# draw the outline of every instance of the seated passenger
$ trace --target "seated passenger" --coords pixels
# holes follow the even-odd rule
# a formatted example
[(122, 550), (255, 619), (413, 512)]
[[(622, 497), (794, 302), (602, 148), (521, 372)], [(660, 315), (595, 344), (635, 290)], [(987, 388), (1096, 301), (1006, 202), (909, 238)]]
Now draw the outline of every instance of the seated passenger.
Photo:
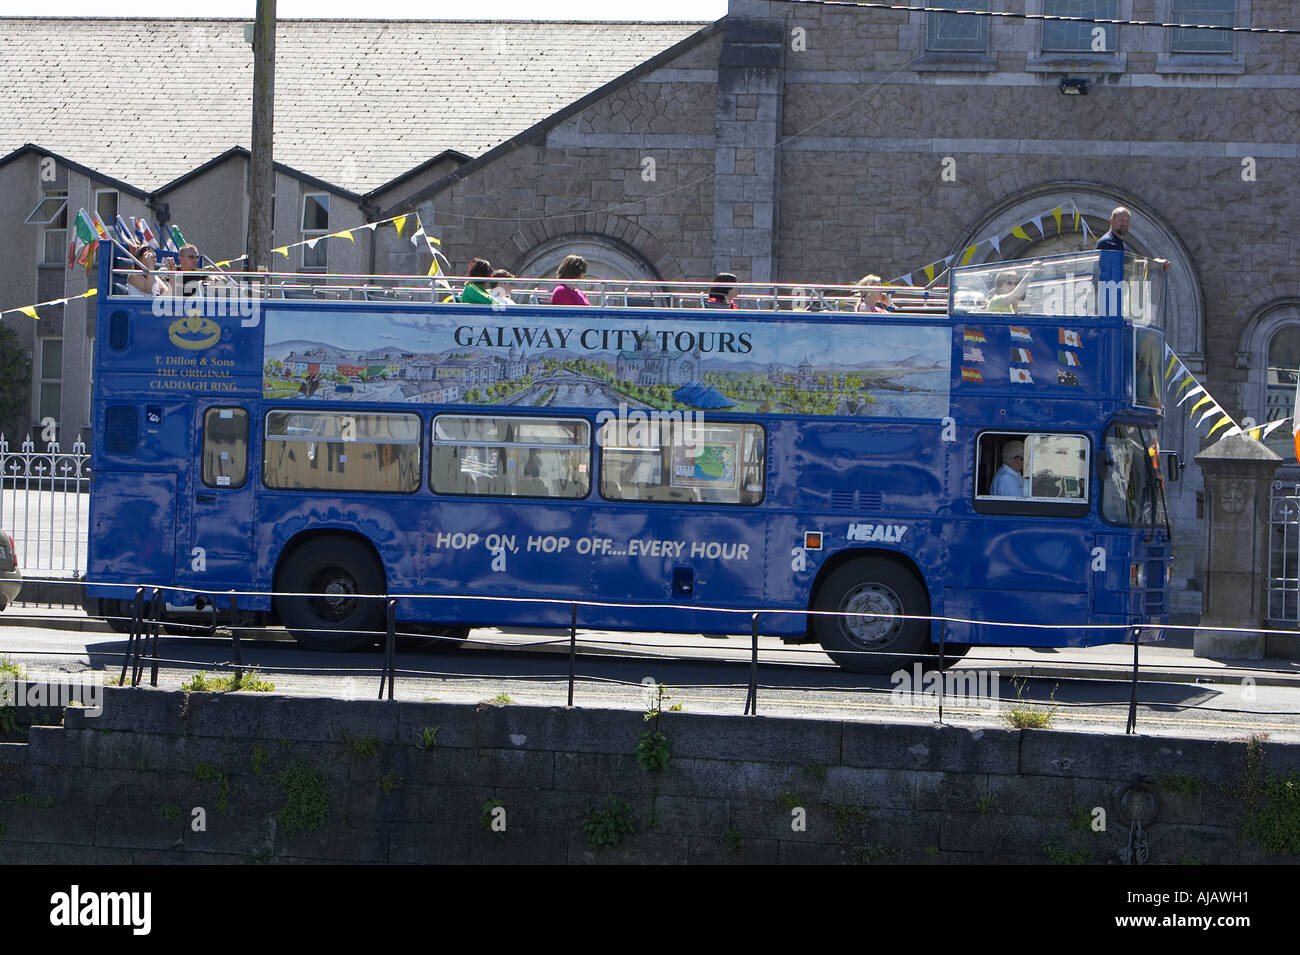
[(585, 306), (590, 304), (583, 292), (564, 283), (564, 280), (573, 280), (580, 279), (585, 273), (587, 269), (587, 263), (580, 255), (569, 255), (563, 261), (557, 270), (557, 278), (562, 280), (551, 293), (551, 305), (580, 305)]
[(157, 274), (157, 262), (154, 250), (149, 246), (140, 244), (127, 247), (130, 253), (147, 271), (133, 272), (127, 279), (125, 294), (140, 297), (149, 297), (170, 294), (170, 285)]
[(1041, 266), (1041, 262), (1035, 260), (1022, 277), (1013, 270), (998, 271), (995, 281), (993, 292), (988, 302), (987, 312), (1014, 313), (1024, 298), (1031, 278)]
[(734, 285), (737, 281), (737, 275), (727, 272), (721, 272), (716, 274), (708, 297), (704, 304), (710, 308), (727, 308), (734, 309), (738, 307), (734, 300), (735, 292)]
[[(485, 286), (494, 303), (504, 305), (516, 305), (511, 295), (511, 288), (494, 281), (488, 281)], [(515, 278), (514, 274), (504, 269), (497, 269), (492, 272), (491, 279), (511, 279)]]
[[(494, 300), (488, 293), (482, 285), (474, 282), (467, 282), (464, 288), (457, 298), (457, 302), (472, 304), (493, 304)], [(467, 275), (476, 278), (490, 278), (493, 273), (492, 265), (486, 260), (481, 258), (474, 258), (469, 264)]]
[(855, 284), (861, 288), (858, 293), (859, 299), (854, 310), (858, 312), (889, 312), (894, 310), (889, 295), (882, 289), (878, 288), (882, 283), (882, 277), (872, 274), (865, 276)]
[(990, 492), (993, 496), (1004, 497), (1024, 497), (1023, 464), (1024, 445), (1022, 441), (1014, 440), (1003, 445), (1001, 456), (1003, 463), (994, 476)]

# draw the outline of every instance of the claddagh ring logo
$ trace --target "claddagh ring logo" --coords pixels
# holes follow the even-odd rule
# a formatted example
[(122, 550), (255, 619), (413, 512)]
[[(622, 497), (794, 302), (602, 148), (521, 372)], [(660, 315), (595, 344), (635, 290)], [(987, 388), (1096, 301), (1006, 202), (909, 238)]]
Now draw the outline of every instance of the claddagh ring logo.
[(204, 350), (216, 344), (221, 335), (220, 326), (215, 322), (197, 315), (193, 315), (179, 319), (171, 324), (168, 329), (169, 338), (172, 344), (187, 350)]

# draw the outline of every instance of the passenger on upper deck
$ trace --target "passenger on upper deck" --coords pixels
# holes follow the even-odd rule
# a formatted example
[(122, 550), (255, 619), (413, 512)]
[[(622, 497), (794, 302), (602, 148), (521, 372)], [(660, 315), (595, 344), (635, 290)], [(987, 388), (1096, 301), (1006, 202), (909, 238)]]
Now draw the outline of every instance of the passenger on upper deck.
[(738, 307), (734, 300), (735, 291), (734, 284), (738, 281), (736, 275), (728, 272), (721, 272), (716, 274), (708, 297), (705, 303), (705, 307), (716, 308), (727, 308), (734, 309)]
[[(457, 302), (472, 304), (493, 304), (494, 300), (480, 284), (468, 281), (457, 298)], [(492, 265), (486, 259), (475, 258), (470, 262), (467, 272), (468, 276), (476, 278), (489, 278), (493, 273)]]
[(1022, 277), (1013, 270), (1005, 270), (997, 273), (992, 294), (986, 307), (988, 312), (1014, 313), (1025, 296), (1031, 278), (1041, 268), (1041, 261), (1034, 260)]
[(170, 293), (170, 285), (158, 275), (156, 255), (152, 248), (142, 243), (127, 247), (130, 254), (146, 268), (151, 275), (143, 271), (132, 273), (127, 279), (125, 290), (127, 295), (151, 297)]
[(557, 270), (557, 278), (562, 280), (554, 289), (551, 296), (551, 305), (589, 305), (590, 303), (582, 291), (565, 284), (563, 280), (579, 279), (584, 275), (587, 269), (587, 262), (579, 255), (569, 255), (563, 261)]
[[(484, 283), (488, 293), (496, 304), (507, 305), (516, 305), (511, 295), (511, 288), (494, 281)], [(497, 269), (492, 272), (491, 279), (511, 279), (515, 278), (514, 274), (504, 269)]]
[[(1109, 222), (1111, 229), (1100, 237), (1095, 248), (1099, 250), (1111, 250), (1123, 252), (1127, 251), (1124, 239), (1129, 233), (1131, 221), (1131, 211), (1122, 206), (1114, 209), (1111, 214)], [(1169, 268), (1168, 260), (1156, 257), (1153, 262), (1161, 267), (1162, 271), (1167, 272)]]
[(877, 288), (873, 289), (869, 287), (882, 285), (882, 278), (878, 275), (870, 274), (865, 276), (856, 283), (861, 289), (858, 293), (859, 299), (854, 310), (858, 312), (889, 312), (894, 310), (889, 295), (881, 289)]

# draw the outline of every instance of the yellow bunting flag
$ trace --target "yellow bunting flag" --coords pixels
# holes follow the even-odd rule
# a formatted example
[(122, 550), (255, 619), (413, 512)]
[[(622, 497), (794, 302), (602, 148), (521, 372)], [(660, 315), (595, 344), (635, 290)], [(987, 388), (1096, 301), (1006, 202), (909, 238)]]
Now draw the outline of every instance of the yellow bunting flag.
[(1011, 235), (1012, 235), (1023, 240), (1029, 241), (1030, 237), (1024, 229), (1020, 226), (1016, 226), (1011, 231)]
[(1225, 414), (1209, 431), (1206, 436), (1207, 438), (1211, 436), (1220, 428), (1232, 423), (1232, 419), (1227, 415)]
[(281, 255), (287, 258), (289, 257), (288, 246), (284, 246), (282, 247), (274, 248), (272, 251)]
[(1208, 393), (1202, 396), (1189, 410), (1189, 416), (1194, 413), (1203, 405), (1214, 402)]
[(17, 310), (33, 319), (40, 320), (34, 306), (24, 306), (17, 309)]
[(1058, 235), (1061, 231), (1062, 216), (1063, 210), (1060, 206), (1052, 210), (1051, 215), (1053, 216), (1056, 226), (1056, 228)]
[(935, 264), (929, 264), (924, 269), (928, 282), (933, 281), (935, 272)]
[(1179, 394), (1190, 386), (1195, 384), (1195, 378), (1189, 374), (1186, 379), (1182, 382), (1176, 394)]
[(1172, 375), (1176, 364), (1178, 360), (1175, 355), (1171, 354), (1165, 375), (1165, 379), (1167, 382)]
[(350, 241), (355, 243), (355, 240), (352, 234), (348, 229), (332, 234), (332, 237), (340, 237), (348, 239)]
[(964, 266), (970, 262), (970, 261), (974, 256), (979, 244), (975, 244), (968, 247), (964, 253), (960, 265)]
[(84, 298), (94, 297), (97, 293), (97, 289), (93, 288), (87, 291), (79, 296), (77, 297)]
[(1080, 224), (1080, 212), (1076, 209), (1074, 213), (1074, 230), (1078, 231)]
[(407, 218), (406, 214), (392, 218), (392, 222), (394, 223), (398, 236), (401, 236)]

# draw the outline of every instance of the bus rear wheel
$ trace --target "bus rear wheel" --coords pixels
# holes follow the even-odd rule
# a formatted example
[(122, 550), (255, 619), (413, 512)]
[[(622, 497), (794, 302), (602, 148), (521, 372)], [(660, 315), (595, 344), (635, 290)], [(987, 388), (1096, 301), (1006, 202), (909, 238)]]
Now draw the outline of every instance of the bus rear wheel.
[(892, 562), (881, 558), (857, 558), (835, 569), (818, 590), (812, 610), (843, 614), (871, 614), (879, 616), (840, 616), (818, 615), (813, 618), (813, 631), (824, 650), (840, 666), (853, 672), (887, 673), (910, 666), (911, 657), (929, 650), (929, 621), (897, 618), (929, 615), (929, 602), (924, 586), (911, 572)]
[(356, 542), (342, 538), (323, 538), (301, 545), (287, 559), (279, 576), (279, 591), (310, 596), (282, 596), (277, 598), (277, 610), (285, 627), (297, 641), (312, 649), (334, 651), (352, 650), (374, 645), (386, 628), (383, 596), (363, 597), (357, 595), (381, 595), (385, 593), (385, 578), (382, 568), (368, 550)]

